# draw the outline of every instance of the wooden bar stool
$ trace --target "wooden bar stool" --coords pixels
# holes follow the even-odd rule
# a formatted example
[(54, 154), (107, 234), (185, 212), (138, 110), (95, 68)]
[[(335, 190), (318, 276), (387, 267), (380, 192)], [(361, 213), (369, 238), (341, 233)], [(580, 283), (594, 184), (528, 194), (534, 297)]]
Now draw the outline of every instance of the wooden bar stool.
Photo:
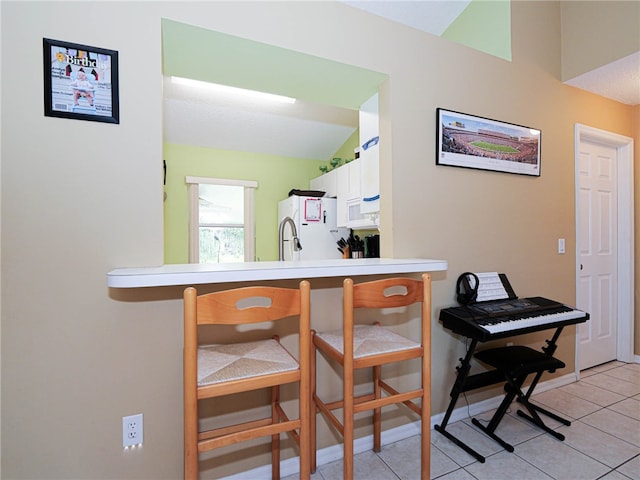
[[(311, 408), (311, 472), (316, 470), (316, 411), (323, 413), (344, 439), (344, 479), (353, 479), (354, 414), (366, 411), (373, 410), (374, 438), (374, 451), (381, 451), (381, 408), (390, 404), (402, 403), (421, 416), (421, 479), (428, 479), (430, 472), (430, 392), (431, 276), (423, 273), (421, 281), (408, 278), (393, 278), (374, 281), (354, 285), (353, 280), (348, 278), (343, 281), (343, 329), (329, 332), (312, 332), (311, 380), (313, 404)], [(383, 309), (407, 306), (421, 302), (421, 338), (419, 343), (403, 337), (380, 325), (354, 325), (354, 309), (366, 308)], [(318, 350), (330, 359), (337, 361), (343, 368), (343, 400), (326, 403), (317, 396), (315, 381), (315, 363)], [(382, 365), (421, 357), (421, 388), (401, 393), (381, 379)], [(373, 378), (373, 393), (366, 395), (354, 396), (354, 369), (372, 368)], [(331, 410), (343, 408), (343, 422), (339, 420)], [(420, 407), (411, 400), (419, 398), (421, 402)]]
[[(300, 447), (300, 478), (309, 479), (310, 419), (310, 286), (308, 281), (302, 281), (297, 289), (266, 287), (247, 287), (201, 295), (191, 286), (184, 291), (184, 475), (186, 480), (197, 480), (199, 468), (199, 453), (263, 436), (272, 436), (272, 478), (277, 479), (280, 475), (280, 433), (288, 432)], [(198, 432), (198, 401), (267, 387), (271, 388), (272, 416), (264, 419)], [(297, 360), (275, 339), (223, 345), (198, 345), (198, 327), (204, 325), (238, 325), (279, 320), (293, 316), (299, 317), (299, 355)], [(279, 386), (293, 382), (299, 382), (299, 419), (290, 420), (279, 403)]]

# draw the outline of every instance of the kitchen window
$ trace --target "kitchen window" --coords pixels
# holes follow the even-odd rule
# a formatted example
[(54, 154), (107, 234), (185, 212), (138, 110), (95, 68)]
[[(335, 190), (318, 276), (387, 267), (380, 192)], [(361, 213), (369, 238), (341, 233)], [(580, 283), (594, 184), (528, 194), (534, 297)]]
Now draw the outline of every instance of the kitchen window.
[(197, 177), (186, 177), (186, 182), (189, 186), (190, 218), (189, 263), (220, 263), (253, 261), (255, 253), (254, 191), (258, 182), (238, 180)]

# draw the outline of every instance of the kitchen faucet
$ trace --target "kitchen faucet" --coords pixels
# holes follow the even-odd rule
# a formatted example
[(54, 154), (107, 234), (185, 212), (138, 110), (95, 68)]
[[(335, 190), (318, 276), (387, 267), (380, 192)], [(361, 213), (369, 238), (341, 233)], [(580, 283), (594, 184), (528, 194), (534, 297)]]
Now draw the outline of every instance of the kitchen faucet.
[(302, 249), (302, 247), (298, 238), (297, 230), (294, 222), (291, 217), (286, 216), (281, 220), (279, 227), (279, 237), (278, 241), (279, 245), (279, 261), (284, 261), (284, 229), (287, 222), (290, 226), (292, 231), (292, 239), (294, 251), (298, 251)]

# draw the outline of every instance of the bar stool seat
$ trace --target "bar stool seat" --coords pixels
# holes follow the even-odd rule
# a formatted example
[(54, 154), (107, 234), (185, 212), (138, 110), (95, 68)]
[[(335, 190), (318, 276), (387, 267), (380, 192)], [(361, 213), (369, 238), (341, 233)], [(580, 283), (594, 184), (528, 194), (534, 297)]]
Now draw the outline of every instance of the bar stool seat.
[(296, 361), (278, 341), (269, 338), (269, 340), (225, 345), (199, 345), (198, 350), (198, 387), (275, 373), (297, 370), (299, 366)]
[(566, 366), (562, 361), (541, 351), (536, 350), (526, 346), (516, 345), (489, 349), (476, 353), (475, 357), (479, 360), (496, 369), (505, 373), (509, 377), (514, 378), (542, 371), (554, 372), (556, 370)]
[[(398, 335), (386, 328), (376, 325), (354, 325), (353, 331), (354, 341), (354, 349), (353, 353), (354, 359), (364, 358), (369, 356), (382, 354), (417, 348), (420, 348), (420, 344), (412, 341), (404, 336)], [(316, 337), (321, 339), (340, 354), (344, 356), (344, 337), (342, 328), (337, 330), (322, 332), (317, 332)]]
[[(480, 361), (494, 368), (503, 375), (506, 382), (505, 387), (505, 397), (487, 426), (482, 424), (474, 417), (471, 422), (511, 453), (515, 448), (500, 438), (495, 431), (514, 398), (525, 407), (529, 415), (518, 409), (517, 414), (560, 440), (564, 440), (564, 436), (548, 427), (537, 413), (541, 412), (568, 425), (567, 421), (540, 407), (531, 403), (529, 399), (540, 375), (545, 372), (553, 373), (558, 369), (566, 367), (564, 362), (544, 352), (520, 345), (515, 345), (484, 350), (476, 353), (475, 357)], [(522, 389), (527, 377), (531, 374), (538, 375), (525, 394)]]

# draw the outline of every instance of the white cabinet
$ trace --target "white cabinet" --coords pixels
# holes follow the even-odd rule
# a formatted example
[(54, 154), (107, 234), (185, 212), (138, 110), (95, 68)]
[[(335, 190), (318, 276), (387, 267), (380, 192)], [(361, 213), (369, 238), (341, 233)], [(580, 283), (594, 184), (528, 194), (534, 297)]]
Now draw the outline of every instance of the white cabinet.
[(378, 136), (369, 140), (369, 144), (367, 149), (363, 148), (360, 159), (362, 163), (361, 168), (361, 185), (360, 192), (362, 199), (362, 213), (370, 213), (379, 212), (380, 208), (379, 181), (379, 151), (377, 143)]
[(310, 189), (325, 191), (327, 196), (337, 197), (337, 226), (358, 229), (377, 229), (379, 225), (378, 210), (363, 211), (364, 204), (362, 193), (362, 158), (354, 160), (310, 181)]
[(348, 226), (348, 202), (355, 200), (359, 200), (360, 196), (360, 185), (361, 181), (360, 172), (360, 159), (356, 159), (334, 170), (337, 174), (337, 195), (338, 199), (337, 210), (338, 226)]
[(379, 149), (378, 145), (379, 137), (378, 93), (368, 100), (360, 107), (359, 118), (360, 151), (361, 169), (361, 189), (360, 193), (362, 198), (361, 213), (374, 213), (379, 212), (380, 208), (379, 165)]
[(360, 171), (361, 163), (360, 159), (356, 159), (341, 167), (340, 168), (338, 174), (339, 182), (342, 182), (347, 189), (343, 192), (338, 191), (345, 194), (345, 200), (349, 200), (360, 197), (361, 172)]
[(310, 180), (310, 189), (315, 190), (324, 191), (326, 197), (338, 197), (337, 178), (337, 168), (320, 176)]

